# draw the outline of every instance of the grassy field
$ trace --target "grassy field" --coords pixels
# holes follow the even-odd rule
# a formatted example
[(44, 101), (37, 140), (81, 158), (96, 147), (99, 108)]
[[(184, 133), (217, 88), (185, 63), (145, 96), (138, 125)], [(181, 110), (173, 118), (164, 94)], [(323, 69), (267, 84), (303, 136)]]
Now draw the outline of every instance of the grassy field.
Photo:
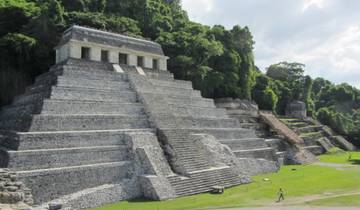
[[(285, 190), (285, 199), (298, 198), (304, 196), (328, 193), (337, 194), (342, 194), (351, 191), (360, 190), (360, 167), (345, 167), (341, 168), (312, 165), (306, 166), (285, 166), (277, 173), (258, 176), (253, 177), (253, 183), (239, 186), (227, 189), (223, 195), (203, 194), (185, 197), (167, 201), (125, 201), (95, 209), (102, 210), (171, 210), (194, 209), (202, 209), (210, 207), (233, 207), (266, 206), (275, 202), (279, 187)], [(349, 163), (347, 153), (338, 153), (321, 156), (320, 160), (325, 162), (342, 163), (344, 164)], [(347, 197), (340, 197), (332, 200), (331, 205), (341, 204), (347, 202), (354, 205), (358, 205), (359, 196), (349, 196)], [(328, 204), (327, 200), (314, 201), (314, 205)], [(360, 153), (353, 152), (352, 158), (360, 157)], [(356, 199), (358, 201), (349, 202)]]
[(347, 152), (339, 151), (335, 151), (330, 154), (326, 154), (322, 155), (319, 157), (320, 161), (325, 162), (333, 163), (346, 164), (356, 164), (360, 165), (360, 152)]

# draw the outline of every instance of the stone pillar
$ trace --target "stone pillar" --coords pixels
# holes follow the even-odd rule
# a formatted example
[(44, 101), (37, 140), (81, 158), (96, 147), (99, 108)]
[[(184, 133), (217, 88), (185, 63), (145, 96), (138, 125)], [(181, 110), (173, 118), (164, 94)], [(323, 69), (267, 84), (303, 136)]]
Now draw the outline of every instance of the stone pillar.
[(118, 52), (113, 50), (109, 50), (109, 62), (112, 63), (119, 63)]
[(144, 57), (144, 67), (147, 68), (152, 68), (153, 58), (151, 57)]
[(300, 101), (294, 101), (290, 103), (289, 103), (286, 108), (286, 116), (293, 117), (301, 119), (305, 119), (307, 116), (306, 104), (304, 102)]
[(91, 47), (90, 50), (90, 59), (94, 61), (101, 61), (101, 48), (95, 47)]
[(74, 58), (80, 59), (81, 57), (81, 46), (77, 44), (71, 43), (69, 45), (69, 57)]
[(159, 69), (161, 70), (165, 70), (166, 72), (167, 68), (167, 59), (163, 58), (159, 59), (158, 63), (159, 61)]
[(137, 56), (132, 54), (128, 54), (128, 65), (137, 66)]

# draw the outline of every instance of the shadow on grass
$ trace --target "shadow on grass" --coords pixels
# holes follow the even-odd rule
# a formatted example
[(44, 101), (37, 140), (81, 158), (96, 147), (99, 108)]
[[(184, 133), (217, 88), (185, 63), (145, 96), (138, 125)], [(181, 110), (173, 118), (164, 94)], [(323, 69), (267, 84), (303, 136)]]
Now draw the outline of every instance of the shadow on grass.
[(353, 159), (349, 160), (350, 163), (354, 165), (360, 165), (360, 159)]
[(140, 198), (136, 199), (128, 200), (129, 203), (141, 203), (148, 202), (146, 203), (156, 202), (156, 201), (143, 198)]

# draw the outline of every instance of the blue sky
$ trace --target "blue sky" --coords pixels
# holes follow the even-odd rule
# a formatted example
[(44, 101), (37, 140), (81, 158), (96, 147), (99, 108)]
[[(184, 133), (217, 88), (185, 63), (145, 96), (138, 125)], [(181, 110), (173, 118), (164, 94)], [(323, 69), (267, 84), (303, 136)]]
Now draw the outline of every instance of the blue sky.
[(188, 13), (191, 20), (209, 25), (220, 24), (230, 28), (236, 24), (249, 27), (254, 37), (255, 43), (255, 64), (263, 70), (271, 64), (283, 61), (294, 61), (306, 64), (306, 73), (314, 77), (321, 76), (336, 83), (347, 82), (359, 88), (360, 88), (360, 0), (182, 0), (183, 7)]

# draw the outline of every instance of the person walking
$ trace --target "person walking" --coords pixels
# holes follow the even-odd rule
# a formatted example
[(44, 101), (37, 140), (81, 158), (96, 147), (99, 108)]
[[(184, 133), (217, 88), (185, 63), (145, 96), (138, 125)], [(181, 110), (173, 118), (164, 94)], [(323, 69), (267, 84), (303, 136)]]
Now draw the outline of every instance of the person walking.
[(284, 192), (282, 188), (280, 188), (278, 194), (278, 201), (276, 202), (279, 202), (283, 200), (284, 200)]

